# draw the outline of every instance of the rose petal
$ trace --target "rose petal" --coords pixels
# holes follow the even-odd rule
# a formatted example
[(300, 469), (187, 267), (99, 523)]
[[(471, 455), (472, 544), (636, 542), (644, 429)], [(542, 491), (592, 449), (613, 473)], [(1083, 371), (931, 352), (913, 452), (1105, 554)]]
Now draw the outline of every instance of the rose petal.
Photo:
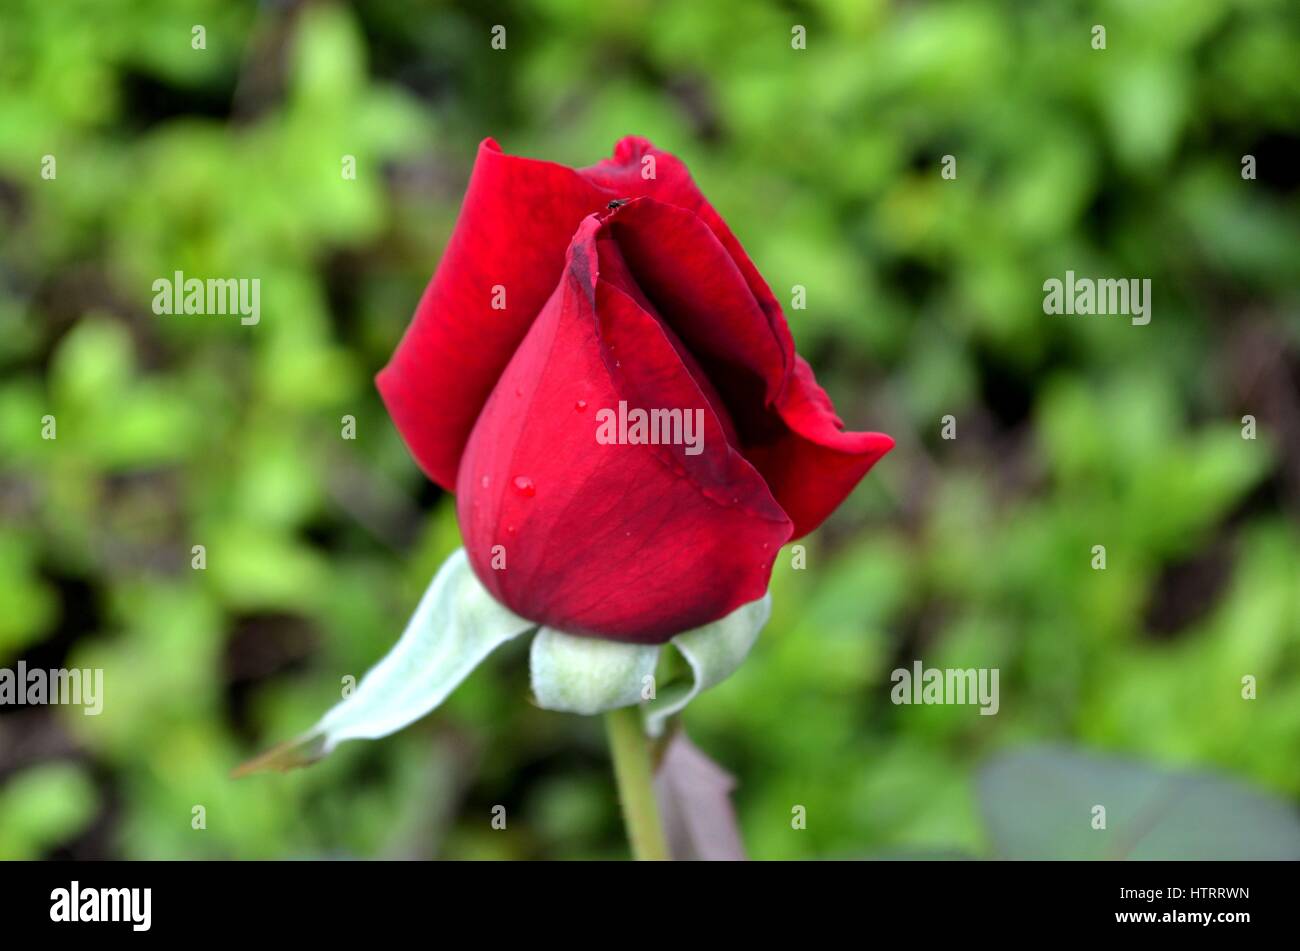
[[(593, 215), (578, 227), (563, 278), (500, 379), (471, 434), (459, 472), (458, 516), (471, 562), (486, 587), (515, 613), (569, 633), (653, 644), (717, 619), (765, 594), (776, 551), (792, 528), (756, 470), (728, 444), (722, 425), (655, 318), (641, 309), (630, 295), (600, 277), (597, 238), (605, 222)], [(703, 452), (691, 457), (679, 446), (597, 444), (597, 410), (616, 409), (621, 399), (631, 408), (700, 408), (705, 422)], [(499, 545), (505, 559), (505, 568), (493, 568), (493, 548)]]
[(763, 475), (774, 495), (794, 523), (793, 539), (799, 538), (816, 528), (842, 502), (874, 464), (893, 448), (895, 440), (881, 432), (845, 432), (828, 398), (816, 382), (810, 367), (801, 357), (795, 356), (795, 374), (775, 411), (789, 429), (767, 444), (745, 446), (745, 454)]
[[(581, 220), (610, 200), (572, 169), (552, 163), (505, 155), (489, 138), (482, 143), (454, 231), (412, 321), (388, 366), (379, 375), (376, 382), (392, 417), (418, 463), (430, 478), (450, 491), (455, 489), (455, 478), (463, 447), (483, 406), (509, 360), (558, 282), (571, 236)], [(493, 309), (494, 286), (505, 288), (505, 309)]]
[(725, 402), (699, 361), (668, 322), (664, 320), (652, 302), (647, 298), (631, 273), (621, 250), (609, 226), (598, 232), (597, 243), (600, 278), (629, 296), (640, 309), (654, 318), (706, 398), (725, 431), (728, 443), (736, 447), (741, 446), (735, 426)]
[(616, 238), (634, 280), (686, 344), (724, 400), (737, 427), (742, 453), (761, 471), (776, 499), (793, 521), (795, 539), (810, 532), (830, 514), (872, 466), (894, 445), (885, 434), (847, 432), (806, 362), (796, 355), (780, 309), (772, 300), (770, 310), (761, 306), (742, 268), (702, 218), (685, 209), (644, 198), (624, 206), (610, 217), (610, 231)]

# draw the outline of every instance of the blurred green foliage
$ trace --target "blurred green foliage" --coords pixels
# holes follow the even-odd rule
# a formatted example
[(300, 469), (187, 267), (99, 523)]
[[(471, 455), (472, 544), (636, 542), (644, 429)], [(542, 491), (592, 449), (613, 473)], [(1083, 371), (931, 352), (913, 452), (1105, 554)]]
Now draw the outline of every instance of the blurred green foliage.
[[(971, 778), (990, 753), (1043, 739), (1223, 771), (1294, 801), (1300, 794), (1300, 173), (1300, 10), (1291, 0), (890, 4), (880, 0), (456, 3), (7, 0), (0, 12), (0, 664), (103, 666), (106, 704), (99, 718), (65, 708), (7, 708), (0, 716), (0, 856), (249, 857), (355, 856), (584, 857), (625, 855), (599, 721), (538, 711), (527, 702), (526, 651), (513, 644), (482, 669), (434, 716), (381, 744), (350, 744), (310, 771), (230, 781), (232, 765), (307, 725), (389, 647), (457, 533), (450, 501), (421, 479), (370, 383), (398, 340), (452, 226), (478, 140), (491, 134), (509, 151), (585, 166), (639, 133), (685, 159), (782, 300), (803, 284), (809, 307), (788, 313), (796, 339), (851, 427), (889, 431), (900, 445), (809, 544), (806, 571), (777, 560), (774, 619), (740, 673), (694, 703), (685, 719), (697, 743), (738, 776), (737, 807), (754, 857), (865, 855), (905, 849), (982, 849)], [(1001, 712), (889, 704), (889, 670), (918, 658), (932, 665), (1001, 667)], [(1044, 316), (1041, 282), (1065, 273), (1152, 279), (1153, 322)], [(262, 322), (154, 316), (151, 283), (179, 269), (188, 276), (261, 278)], [(1259, 440), (1241, 439), (1242, 415), (1258, 417)], [(192, 545), (206, 545), (207, 571), (190, 570)], [(794, 23), (808, 27), (807, 51), (790, 49)], [(1258, 677), (1258, 700), (1240, 699), (1244, 674)], [(1092, 24), (1107, 26), (1107, 50), (1090, 48)], [(488, 825), (496, 803), (508, 807), (507, 831)], [(1258, 180), (1241, 179), (1242, 155), (1257, 157)], [(358, 439), (340, 439), (342, 415), (356, 416)], [(488, 47), (496, 23), (508, 28), (506, 51)], [(807, 830), (791, 830), (792, 805), (807, 807)], [(939, 177), (944, 154), (958, 158), (957, 180)], [(956, 416), (958, 439), (939, 438), (943, 415)], [(1107, 570), (1090, 569), (1095, 544), (1107, 546)], [(57, 418), (57, 440), (40, 438), (45, 415)], [(343, 155), (356, 156), (356, 180), (339, 174)]]

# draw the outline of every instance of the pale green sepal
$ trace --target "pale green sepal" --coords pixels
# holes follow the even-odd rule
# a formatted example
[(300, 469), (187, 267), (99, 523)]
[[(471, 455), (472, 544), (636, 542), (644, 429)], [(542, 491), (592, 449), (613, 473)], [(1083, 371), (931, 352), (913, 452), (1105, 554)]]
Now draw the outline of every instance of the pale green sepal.
[(532, 642), (530, 660), (532, 690), (539, 706), (551, 710), (589, 715), (635, 704), (641, 701), (652, 680), (659, 653), (659, 645), (640, 645), (568, 634), (543, 626)]
[(237, 775), (266, 768), (284, 769), (309, 763), (331, 752), (341, 742), (353, 739), (376, 739), (397, 731), (432, 711), (499, 645), (536, 627), (499, 604), (478, 581), (463, 549), (456, 550), (439, 569), (394, 648), (365, 675), (352, 694), (328, 711), (311, 730), (238, 768)]
[(670, 641), (686, 659), (691, 669), (691, 681), (671, 683), (659, 691), (656, 699), (644, 707), (645, 727), (651, 736), (660, 736), (668, 719), (685, 708), (695, 696), (729, 677), (745, 659), (770, 616), (772, 599), (769, 592), (762, 598), (741, 607), (719, 620), (673, 637)]

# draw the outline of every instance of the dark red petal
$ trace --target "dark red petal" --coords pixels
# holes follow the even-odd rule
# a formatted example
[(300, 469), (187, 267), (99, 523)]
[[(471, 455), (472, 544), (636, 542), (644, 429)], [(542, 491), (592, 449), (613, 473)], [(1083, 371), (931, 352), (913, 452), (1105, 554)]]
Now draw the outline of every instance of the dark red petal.
[[(616, 143), (614, 156), (582, 171), (585, 178), (611, 192), (621, 192), (626, 197), (643, 196), (690, 211), (709, 228), (733, 260), (766, 318), (783, 351), (793, 355), (794, 345), (780, 307), (772, 295), (770, 289), (731, 230), (695, 184), (685, 164), (674, 156), (658, 149), (644, 137), (628, 136)], [(654, 157), (655, 179), (646, 182), (643, 177), (646, 156)], [(792, 369), (792, 362), (787, 361), (787, 369)]]
[(644, 198), (630, 203), (611, 215), (609, 229), (616, 238), (635, 282), (680, 336), (722, 396), (735, 422), (742, 451), (763, 475), (778, 502), (792, 519), (795, 539), (813, 530), (834, 510), (873, 465), (894, 445), (886, 434), (843, 432), (843, 425), (806, 362), (795, 354), (783, 316), (768, 292), (769, 310), (762, 307), (738, 262), (700, 217), (679, 207)]
[(894, 440), (886, 434), (874, 432), (845, 432), (825, 392), (817, 385), (810, 366), (797, 355), (795, 372), (777, 411), (788, 430), (770, 443), (745, 447), (746, 456), (762, 473), (773, 493), (794, 523), (793, 538), (799, 538), (816, 528), (844, 499), (877, 461), (893, 448)]
[[(604, 224), (594, 216), (585, 220), (574, 238), (563, 278), (494, 389), (468, 442), (459, 473), (458, 513), (467, 551), (478, 576), (497, 598), (522, 616), (569, 632), (653, 644), (725, 615), (764, 594), (776, 552), (792, 528), (756, 470), (728, 444), (719, 420), (654, 316), (640, 308), (631, 294), (600, 278), (597, 238)], [(601, 445), (596, 442), (597, 410), (616, 409), (622, 399), (632, 408), (702, 408), (705, 421), (703, 453), (688, 457), (681, 446)], [(502, 545), (507, 567), (493, 569), (493, 548)]]
[(759, 420), (766, 404), (773, 404), (782, 394), (794, 352), (791, 344), (774, 332), (734, 260), (705, 223), (692, 212), (652, 199), (640, 199), (627, 204), (610, 217), (610, 228), (636, 281), (694, 354), (728, 403), (744, 434), (747, 420)]
[(670, 324), (665, 321), (654, 305), (645, 295), (628, 268), (620, 247), (613, 236), (611, 226), (599, 230), (596, 243), (598, 251), (598, 270), (601, 281), (611, 285), (631, 298), (637, 307), (654, 318), (712, 408), (724, 430), (728, 443), (738, 449), (740, 444), (734, 423), (722, 397), (698, 360)]

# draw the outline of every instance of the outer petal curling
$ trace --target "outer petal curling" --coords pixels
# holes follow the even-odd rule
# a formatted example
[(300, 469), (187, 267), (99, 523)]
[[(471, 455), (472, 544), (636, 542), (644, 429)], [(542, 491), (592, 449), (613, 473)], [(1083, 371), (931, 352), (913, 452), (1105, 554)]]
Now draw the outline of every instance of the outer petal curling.
[(700, 217), (682, 208), (647, 199), (629, 203), (612, 216), (610, 226), (634, 279), (701, 364), (704, 373), (720, 392), (738, 429), (738, 448), (762, 473), (779, 504), (793, 520), (795, 539), (813, 530), (837, 507), (867, 471), (895, 444), (886, 434), (847, 432), (807, 363), (794, 353), (784, 318), (774, 301), (765, 309), (745, 278), (744, 270)]

